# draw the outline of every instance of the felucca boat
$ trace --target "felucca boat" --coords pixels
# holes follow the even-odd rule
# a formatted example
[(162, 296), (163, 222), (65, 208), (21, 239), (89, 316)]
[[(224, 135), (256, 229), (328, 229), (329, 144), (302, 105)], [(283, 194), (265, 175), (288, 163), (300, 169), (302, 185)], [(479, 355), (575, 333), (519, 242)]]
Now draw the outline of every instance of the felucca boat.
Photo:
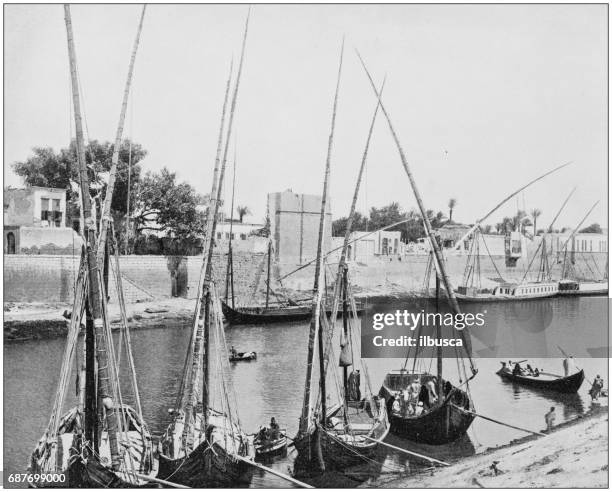
[[(60, 379), (47, 429), (31, 456), (28, 472), (39, 479), (30, 484), (35, 487), (102, 488), (106, 487), (119, 488), (146, 486), (155, 473), (151, 436), (143, 420), (121, 287), (118, 262), (115, 274), (123, 323), (121, 341), (125, 343), (132, 384), (136, 402), (136, 410), (124, 402), (119, 379), (119, 366), (114, 347), (107, 313), (106, 298), (107, 286), (104, 281), (109, 276), (104, 269), (108, 229), (112, 227), (110, 212), (121, 140), (134, 63), (145, 11), (143, 7), (129, 68), (104, 204), (99, 237), (96, 241), (96, 224), (92, 214), (88, 170), (86, 165), (76, 59), (70, 11), (70, 6), (64, 5), (68, 44), (76, 134), (76, 144), (86, 248), (81, 258), (66, 346), (61, 367)], [(70, 378), (71, 366), (78, 353), (78, 335), (85, 315), (84, 363), (77, 378), (78, 383), (79, 405), (62, 414)], [(61, 482), (42, 481), (51, 474), (62, 474), (66, 479)]]
[(229, 487), (248, 484), (252, 477), (255, 452), (252, 437), (246, 435), (241, 427), (236, 396), (232, 384), (227, 378), (229, 371), (229, 357), (225, 337), (221, 304), (212, 272), (212, 260), (219, 205), (222, 197), (223, 184), (234, 113), (242, 69), (248, 26), (247, 16), (238, 71), (233, 93), (223, 155), (221, 160), (225, 117), (231, 77), (228, 78), (223, 106), (212, 184), (211, 201), (208, 208), (204, 241), (204, 257), (199, 281), (190, 342), (186, 356), (183, 375), (175, 407), (172, 411), (173, 420), (163, 436), (159, 445), (159, 478), (190, 487)]
[[(345, 260), (359, 187), (378, 106), (372, 121), (356, 187), (336, 277), (331, 317), (327, 317), (325, 295), (322, 285), (323, 265), (322, 245), (325, 226), (331, 154), (342, 63), (342, 49), (337, 81), (323, 188), (316, 262), (307, 357), (307, 371), (302, 412), (298, 434), (293, 441), (298, 454), (294, 469), (296, 476), (307, 476), (330, 470), (342, 471), (351, 466), (371, 461), (379, 445), (377, 441), (383, 441), (390, 429), (384, 401), (372, 394), (366, 365), (364, 360), (357, 361), (366, 379), (366, 398), (361, 398), (360, 370), (355, 369), (348, 377), (348, 368), (354, 365), (353, 350), (360, 341), (359, 322), (356, 304), (351, 292)], [(340, 364), (343, 376), (341, 382), (335, 369), (328, 370), (328, 363), (333, 357), (333, 335), (340, 294), (343, 298)], [(312, 375), (316, 340), (318, 340), (319, 378), (318, 393), (312, 390)], [(328, 375), (334, 383), (328, 386), (327, 381)]]
[[(458, 385), (444, 380), (442, 350), (438, 345), (436, 351), (437, 370), (435, 374), (438, 398), (418, 415), (390, 415), (391, 431), (406, 436), (415, 441), (434, 444), (441, 444), (455, 440), (466, 433), (475, 416), (474, 407), (469, 388), (469, 382), (476, 376), (477, 371), (471, 356), (471, 343), (465, 330), (457, 330), (457, 334), (462, 338), (465, 355), (469, 361), (471, 375), (467, 374), (466, 368), (462, 365), (463, 371)], [(439, 292), (439, 282), (442, 282), (453, 314), (461, 314), (452, 285), (446, 271), (444, 258), (437, 240), (433, 234), (431, 225), (425, 207), (396, 132), (378, 91), (359, 53), (359, 58), (387, 122), (421, 214), (426, 234), (429, 240), (432, 254), (431, 259), (436, 272), (437, 286), (436, 291)], [(417, 374), (405, 375), (402, 371), (396, 379), (396, 373), (393, 371), (388, 374), (383, 383), (380, 394), (387, 399), (387, 408), (394, 409), (388, 391), (398, 392), (407, 388)], [(422, 371), (420, 378), (433, 377), (426, 371)], [(441, 329), (438, 325), (436, 335), (439, 340)]]

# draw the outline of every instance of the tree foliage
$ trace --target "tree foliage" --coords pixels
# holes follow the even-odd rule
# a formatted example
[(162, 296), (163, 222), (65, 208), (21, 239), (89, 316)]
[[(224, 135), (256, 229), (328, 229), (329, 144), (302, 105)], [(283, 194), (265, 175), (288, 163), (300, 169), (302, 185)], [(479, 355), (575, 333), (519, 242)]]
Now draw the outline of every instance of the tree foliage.
[(140, 234), (145, 234), (151, 231), (156, 231), (170, 237), (180, 239), (192, 239), (204, 233), (205, 218), (204, 213), (197, 210), (197, 206), (201, 198), (190, 184), (185, 182), (176, 183), (176, 173), (171, 173), (165, 166), (159, 173), (147, 172), (141, 180), (139, 184), (135, 211), (133, 217), (136, 231)]
[[(32, 149), (33, 155), (22, 161), (13, 163), (12, 167), (15, 173), (24, 179), (24, 183), (31, 186), (35, 186), (59, 188), (67, 190), (67, 200), (74, 202), (77, 195), (71, 190), (71, 182), (79, 183), (79, 178), (76, 151), (76, 142), (73, 140), (68, 148), (63, 148), (57, 153), (50, 147), (36, 147)], [(87, 145), (85, 154), (90, 184), (90, 195), (104, 197), (106, 186), (104, 178), (110, 169), (114, 145), (109, 142), (101, 142), (94, 140)], [(130, 141), (126, 139), (121, 144), (115, 187), (111, 209), (116, 213), (125, 214), (127, 207), (127, 188), (128, 166), (130, 151)], [(146, 156), (146, 152), (139, 143), (131, 143), (131, 185), (135, 185), (140, 180), (141, 168), (139, 162)], [(131, 199), (134, 200), (136, 185), (131, 188)]]
[[(407, 242), (415, 241), (425, 236), (425, 232), (422, 219), (420, 213), (413, 209), (405, 212), (397, 202), (393, 202), (388, 205), (380, 208), (374, 207), (370, 209), (369, 218), (356, 211), (352, 228), (353, 231), (373, 231), (384, 228), (398, 222), (403, 222), (386, 230), (395, 231), (400, 231), (402, 241)], [(427, 210), (427, 215), (431, 223), (433, 229), (437, 229), (446, 223), (446, 217), (444, 213), (440, 211)], [(335, 236), (342, 236), (345, 234), (348, 218), (342, 217), (332, 222), (332, 234)]]
[(579, 233), (595, 233), (602, 234), (603, 232), (601, 227), (598, 223), (594, 223), (590, 225), (580, 230), (579, 229)]

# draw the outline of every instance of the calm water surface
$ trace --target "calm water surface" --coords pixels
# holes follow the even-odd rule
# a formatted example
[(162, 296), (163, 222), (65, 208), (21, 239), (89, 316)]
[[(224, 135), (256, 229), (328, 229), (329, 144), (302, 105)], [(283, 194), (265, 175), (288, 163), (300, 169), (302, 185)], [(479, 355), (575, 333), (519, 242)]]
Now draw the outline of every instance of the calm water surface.
[[(254, 433), (274, 415), (292, 437), (297, 431), (303, 393), (308, 323), (294, 323), (281, 325), (229, 327), (226, 332), (228, 346), (233, 345), (239, 350), (254, 350), (259, 355), (255, 362), (230, 365), (229, 374), (236, 391), (241, 422), (246, 432)], [(46, 427), (59, 376), (59, 370), (65, 341), (60, 339), (4, 344), (4, 474), (25, 472), (30, 453)], [(168, 408), (173, 407), (180, 381), (189, 334), (189, 325), (174, 325), (163, 328), (132, 331), (132, 338), (144, 415), (154, 437), (159, 437), (170, 422)], [(577, 395), (563, 395), (531, 390), (502, 381), (495, 374), (499, 367), (499, 358), (482, 358), (475, 361), (480, 372), (470, 385), (477, 412), (518, 426), (536, 430), (544, 429), (544, 415), (551, 405), (557, 406), (557, 420), (562, 422), (588, 410), (591, 404), (588, 395), (589, 384), (585, 382)], [(468, 437), (457, 443), (439, 447), (420, 445), (389, 435), (390, 443), (443, 459), (454, 459), (481, 451), (488, 447), (506, 443), (526, 434), (477, 418), (470, 428)], [(607, 311), (593, 309), (584, 299), (562, 299), (544, 300), (552, 309), (545, 309), (556, 334), (578, 329), (583, 324), (600, 326), (603, 333), (607, 331)], [(506, 307), (496, 308), (489, 304), (486, 309), (496, 309), (495, 337), (520, 337), (529, 332), (520, 328), (520, 312)], [(385, 450), (379, 458), (379, 463), (360, 471), (374, 475), (407, 472), (409, 464), (405, 456)], [(374, 392), (378, 390), (387, 370), (400, 368), (404, 361), (400, 359), (370, 359), (368, 363)], [(577, 361), (591, 379), (596, 373), (607, 375), (607, 359), (583, 359)], [(268, 474), (256, 472), (252, 487), (287, 487), (287, 482)], [(531, 359), (536, 365), (554, 373), (562, 373), (561, 358)], [(290, 452), (287, 457), (267, 465), (288, 473), (293, 459)], [(455, 362), (447, 359), (445, 366), (447, 378), (458, 372)], [(131, 401), (127, 376), (124, 380), (124, 400)], [(67, 399), (71, 405), (74, 401), (74, 382)], [(389, 311), (405, 307), (399, 302), (389, 306)]]

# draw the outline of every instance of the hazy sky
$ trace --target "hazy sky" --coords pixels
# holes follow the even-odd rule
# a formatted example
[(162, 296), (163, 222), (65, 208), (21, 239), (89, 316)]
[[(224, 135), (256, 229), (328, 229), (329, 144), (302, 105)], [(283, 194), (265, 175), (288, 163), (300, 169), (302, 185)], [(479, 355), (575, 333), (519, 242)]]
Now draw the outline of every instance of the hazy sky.
[[(546, 227), (573, 186), (579, 187), (557, 225), (574, 226), (597, 199), (602, 201), (587, 222), (607, 223), (607, 5), (255, 5), (252, 9), (247, 51), (234, 126), (238, 157), (236, 202), (254, 210), (252, 221), (263, 219), (267, 193), (291, 188), (296, 193), (321, 193), (340, 43), (345, 34), (346, 44), (332, 163), (331, 200), (334, 216), (346, 215), (376, 100), (353, 49), (359, 49), (378, 83), (387, 74), (384, 98), (428, 209), (445, 209), (450, 196), (458, 199), (454, 219), (469, 222), (482, 216), (506, 195), (539, 174), (569, 160), (575, 163), (521, 194), (519, 207), (543, 209), (539, 224)], [(202, 193), (209, 192), (225, 80), (232, 55), (238, 59), (246, 5), (151, 5), (147, 8), (126, 132), (150, 152), (142, 167), (155, 171), (166, 165)], [(4, 139), (5, 185), (20, 185), (9, 164), (26, 158), (34, 146), (66, 147), (72, 129), (65, 25), (62, 5), (5, 5), (5, 114)], [(141, 7), (136, 5), (74, 5), (72, 13), (87, 125), (91, 139), (114, 139), (127, 67)], [(404, 209), (417, 206), (386, 123), (382, 117), (377, 121), (358, 209), (399, 201)], [(516, 212), (517, 201), (513, 200), (488, 220), (492, 223)]]

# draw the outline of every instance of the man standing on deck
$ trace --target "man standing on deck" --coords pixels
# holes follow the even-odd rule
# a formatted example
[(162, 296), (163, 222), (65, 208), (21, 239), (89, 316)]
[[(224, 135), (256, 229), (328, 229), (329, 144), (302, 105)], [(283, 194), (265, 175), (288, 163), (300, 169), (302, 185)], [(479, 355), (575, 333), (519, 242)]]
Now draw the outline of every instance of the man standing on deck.
[(563, 362), (563, 366), (565, 374), (565, 377), (569, 376), (578, 372), (579, 371), (576, 365), (576, 363), (573, 356), (568, 356), (570, 357), (565, 358)]

